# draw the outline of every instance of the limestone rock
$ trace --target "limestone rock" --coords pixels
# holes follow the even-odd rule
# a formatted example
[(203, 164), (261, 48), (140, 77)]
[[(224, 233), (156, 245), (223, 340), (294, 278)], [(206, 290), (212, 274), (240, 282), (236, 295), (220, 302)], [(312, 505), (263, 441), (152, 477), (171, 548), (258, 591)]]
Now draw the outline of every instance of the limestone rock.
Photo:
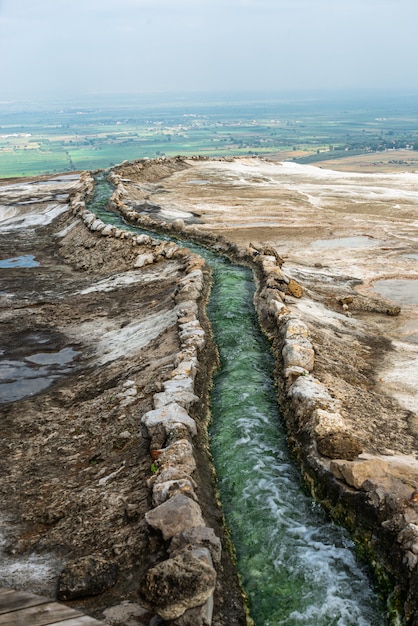
[(194, 380), (197, 370), (198, 365), (198, 361), (196, 357), (191, 358), (187, 359), (180, 359), (178, 354), (177, 361), (178, 359), (178, 364), (175, 370), (171, 374), (172, 378), (176, 378), (178, 376), (188, 376)]
[(188, 414), (186, 410), (179, 404), (174, 401), (159, 408), (150, 411), (144, 414), (141, 419), (141, 423), (145, 425), (151, 437), (152, 437), (157, 428), (161, 425), (163, 426), (168, 436), (176, 424), (184, 424), (192, 435), (197, 435), (196, 423)]
[(271, 317), (280, 317), (284, 315), (289, 313), (289, 309), (286, 307), (284, 303), (278, 300), (274, 299), (273, 298), (270, 302), (269, 306), (268, 311)]
[(293, 366), (285, 368), (283, 373), (288, 385), (290, 386), (296, 381), (299, 376), (305, 376), (309, 373), (308, 372), (307, 370), (301, 367), (297, 366)]
[(172, 620), (177, 619), (189, 609), (203, 605), (213, 594), (216, 582), (216, 573), (212, 566), (203, 560), (200, 551), (185, 551), (158, 564), (149, 570), (141, 584), (141, 594), (151, 606), (153, 610), (165, 620)]
[(325, 385), (312, 376), (309, 375), (305, 376), (300, 376), (291, 386), (288, 391), (288, 395), (295, 407), (296, 412), (299, 417), (310, 413), (317, 409), (330, 410), (334, 411), (338, 405), (338, 401), (334, 400), (330, 395)]
[[(383, 518), (392, 522), (401, 514), (405, 522), (406, 520), (404, 516), (405, 510), (414, 492), (413, 488), (399, 479), (391, 476), (377, 476), (364, 481), (362, 485), (362, 490), (368, 492), (368, 500), (375, 510), (378, 510)], [(389, 464), (389, 472), (392, 470)]]
[(198, 547), (203, 547), (208, 549), (211, 554), (213, 562), (219, 563), (221, 559), (221, 553), (222, 549), (220, 539), (215, 534), (214, 529), (207, 527), (197, 527), (184, 530), (180, 533), (172, 538), (169, 548), (169, 553), (172, 557), (177, 552), (186, 549), (190, 549)]
[(173, 626), (211, 626), (213, 613), (214, 603), (213, 595), (212, 594), (203, 605), (195, 608), (188, 609), (181, 617), (176, 620), (172, 621)]
[(192, 485), (191, 480), (183, 478), (183, 479), (167, 481), (155, 484), (153, 488), (152, 501), (154, 508), (162, 504), (175, 495), (179, 493), (183, 494), (194, 500), (197, 500), (197, 498)]
[(335, 460), (331, 462), (330, 468), (335, 477), (343, 480), (349, 485), (357, 489), (360, 489), (365, 481), (370, 479), (374, 480), (386, 477), (388, 470), (388, 463), (376, 458), (375, 459), (351, 461)]
[(150, 264), (154, 263), (154, 258), (153, 254), (149, 253), (144, 253), (146, 254), (142, 254), (138, 255), (134, 263), (134, 267), (136, 268), (140, 268)]
[(179, 391), (193, 393), (194, 389), (194, 383), (192, 378), (188, 376), (184, 375), (176, 375), (167, 381), (163, 382), (164, 392), (175, 393)]
[(363, 451), (362, 443), (354, 436), (348, 432), (336, 431), (338, 432), (332, 432), (318, 439), (317, 443), (318, 451), (324, 456), (333, 459), (346, 459), (351, 461), (358, 457)]
[(159, 468), (158, 472), (152, 476), (147, 480), (147, 486), (150, 488), (157, 484), (163, 483), (176, 480), (176, 481), (185, 479), (189, 481), (195, 489), (197, 486), (195, 482), (187, 472), (187, 468), (183, 468), (180, 464), (176, 466), (166, 466)]
[(291, 295), (297, 298), (301, 298), (303, 294), (303, 290), (302, 288), (295, 280), (291, 279), (288, 284), (287, 288), (290, 294)]
[(340, 413), (336, 412), (331, 412), (320, 409), (318, 409), (312, 414), (315, 435), (318, 439), (337, 431), (342, 433), (347, 430), (346, 425)]
[(308, 371), (312, 371), (314, 367), (314, 351), (310, 342), (303, 340), (298, 341), (286, 341), (286, 342), (282, 350), (282, 354), (285, 368), (296, 366), (304, 369)]
[(183, 229), (184, 231), (185, 224), (184, 220), (180, 218), (178, 218), (173, 221), (173, 227), (175, 231), (181, 232)]
[(105, 227), (105, 225), (103, 221), (99, 219), (95, 219), (89, 226), (91, 231), (95, 231), (98, 232), (102, 231)]
[(418, 527), (416, 524), (410, 523), (400, 532), (397, 538), (398, 543), (402, 544), (402, 548), (406, 550), (410, 550), (416, 555), (418, 555)]
[(108, 224), (102, 229), (101, 234), (104, 236), (110, 236), (114, 234), (116, 230), (117, 229), (113, 226), (109, 224)]
[(149, 235), (143, 234), (139, 234), (141, 235), (136, 235), (134, 239), (137, 245), (150, 245), (152, 241), (152, 239)]
[(303, 338), (307, 339), (309, 335), (308, 329), (306, 325), (302, 320), (295, 318), (290, 318), (284, 325), (282, 331), (286, 338), (286, 339)]
[(198, 401), (199, 397), (189, 391), (185, 391), (181, 389), (178, 389), (174, 392), (161, 392), (153, 395), (153, 399), (155, 410), (163, 407), (174, 402), (180, 405), (186, 409), (190, 408), (190, 405)]
[(145, 518), (148, 524), (154, 528), (161, 531), (164, 540), (168, 540), (175, 535), (188, 528), (205, 526), (200, 507), (196, 502), (182, 494), (178, 494), (168, 500), (154, 509), (146, 513)]
[(58, 581), (57, 598), (61, 600), (69, 600), (77, 598), (81, 598), (99, 594), (113, 586), (116, 582), (119, 569), (117, 564), (102, 557), (97, 555), (90, 555), (67, 563), (60, 575)]
[(176, 441), (162, 450), (157, 462), (159, 467), (166, 465), (176, 466), (180, 465), (191, 474), (196, 468), (196, 463), (193, 454), (193, 448), (190, 442), (186, 439), (182, 439), (177, 441)]

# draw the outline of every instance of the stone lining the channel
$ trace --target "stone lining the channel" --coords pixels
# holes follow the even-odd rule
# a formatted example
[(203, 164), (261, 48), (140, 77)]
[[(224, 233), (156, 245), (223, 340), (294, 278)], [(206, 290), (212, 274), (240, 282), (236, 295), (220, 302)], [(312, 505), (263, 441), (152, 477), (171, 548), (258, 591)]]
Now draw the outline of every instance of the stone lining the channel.
[[(180, 279), (174, 300), (180, 349), (175, 358), (175, 368), (166, 380), (161, 381), (162, 389), (153, 396), (154, 409), (141, 416), (139, 425), (150, 440), (150, 464), (152, 475), (147, 482), (151, 495), (153, 508), (145, 516), (148, 525), (160, 533), (167, 546), (168, 557), (150, 568), (140, 586), (141, 595), (144, 605), (167, 622), (176, 626), (196, 625), (209, 626), (212, 621), (217, 574), (216, 570), (221, 558), (221, 542), (212, 528), (206, 524), (196, 491), (197, 486), (193, 476), (196, 469), (194, 442), (198, 427), (189, 412), (191, 406), (201, 401), (195, 392), (195, 382), (199, 364), (199, 356), (206, 343), (206, 334), (198, 318), (198, 302), (203, 296), (205, 281), (202, 269), (206, 263), (202, 258), (172, 242), (162, 242), (144, 234), (136, 235), (105, 223), (86, 208), (86, 200), (94, 193), (94, 179), (89, 172), (82, 172), (78, 186), (69, 198), (71, 214), (78, 217), (90, 231), (100, 236), (126, 240), (127, 245), (138, 247), (134, 267), (139, 269), (163, 259), (180, 258), (186, 265), (185, 276)], [(137, 217), (130, 212), (124, 218), (132, 222)], [(119, 198), (123, 195), (118, 188), (113, 196)]]
[[(348, 527), (357, 538), (381, 582), (388, 587), (392, 600), (392, 604), (408, 624), (418, 624), (418, 475), (417, 460), (394, 457), (380, 457), (362, 454), (362, 444), (345, 422), (341, 412), (341, 405), (326, 386), (314, 376), (315, 357), (306, 324), (286, 304), (293, 297), (302, 297), (302, 288), (282, 271), (280, 260), (269, 250), (258, 250), (252, 247), (244, 248), (201, 230), (195, 225), (185, 225), (181, 219), (168, 224), (134, 211), (123, 203), (128, 194), (119, 174), (111, 173), (109, 179), (116, 187), (110, 203), (130, 223), (195, 241), (254, 269), (259, 284), (256, 299), (256, 306), (262, 327), (271, 340), (281, 369), (278, 375), (282, 404), (291, 441), (297, 454), (304, 475), (313, 492), (330, 511), (334, 518)], [(144, 168), (152, 167), (151, 162), (144, 162)]]
[[(307, 325), (287, 305), (291, 299), (303, 297), (302, 287), (282, 271), (282, 261), (271, 247), (260, 249), (239, 246), (218, 235), (213, 235), (195, 225), (187, 225), (180, 219), (167, 223), (136, 212), (123, 203), (128, 194), (120, 174), (112, 172), (108, 179), (116, 186), (110, 203), (128, 222), (154, 230), (192, 240), (253, 269), (257, 278), (258, 286), (255, 302), (261, 326), (270, 339), (279, 365), (277, 377), (282, 407), (286, 419), (289, 437), (297, 455), (303, 474), (313, 493), (323, 504), (337, 521), (348, 527), (361, 546), (362, 551), (371, 563), (382, 587), (390, 598), (392, 608), (404, 618), (407, 625), (418, 626), (418, 501), (418, 461), (409, 457), (379, 457), (363, 453), (362, 443), (343, 418), (341, 402), (332, 396), (332, 392), (315, 375), (315, 357)], [(159, 159), (158, 163), (148, 161), (134, 162), (138, 167), (146, 169), (159, 164), (163, 166), (174, 159)], [(381, 310), (393, 316), (399, 313), (399, 308), (391, 312), (386, 306)]]

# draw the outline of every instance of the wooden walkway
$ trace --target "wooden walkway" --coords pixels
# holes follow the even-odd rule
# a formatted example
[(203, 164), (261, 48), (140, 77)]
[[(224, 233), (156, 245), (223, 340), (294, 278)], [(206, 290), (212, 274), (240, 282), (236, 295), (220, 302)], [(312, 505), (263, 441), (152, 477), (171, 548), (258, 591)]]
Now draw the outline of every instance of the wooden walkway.
[(88, 616), (84, 615), (80, 612), (46, 598), (22, 591), (17, 591), (10, 589), (0, 588), (0, 626), (103, 626), (104, 622), (99, 621)]

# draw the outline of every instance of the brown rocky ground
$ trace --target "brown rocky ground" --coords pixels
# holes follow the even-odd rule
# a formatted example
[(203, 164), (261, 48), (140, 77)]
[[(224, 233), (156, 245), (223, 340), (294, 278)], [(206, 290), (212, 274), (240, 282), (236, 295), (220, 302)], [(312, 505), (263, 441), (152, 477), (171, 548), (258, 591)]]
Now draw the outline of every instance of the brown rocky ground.
[[(1, 260), (10, 260), (12, 267), (1, 268), (1, 329), (0, 380), (2, 435), (0, 443), (0, 487), (1, 545), (0, 586), (19, 588), (55, 597), (61, 568), (88, 558), (104, 582), (100, 596), (91, 585), (84, 599), (71, 600), (73, 605), (111, 624), (147, 624), (153, 616), (139, 605), (138, 586), (146, 570), (166, 553), (159, 534), (151, 529), (143, 517), (153, 507), (147, 481), (151, 476), (150, 440), (140, 425), (141, 415), (154, 408), (153, 398), (176, 365), (174, 361), (180, 347), (174, 297), (189, 262), (187, 251), (144, 268), (134, 267), (139, 254), (147, 251), (122, 239), (100, 237), (67, 211), (66, 201), (78, 177), (64, 177), (58, 180), (29, 181), (1, 187), (2, 219), (0, 226)], [(228, 585), (218, 582), (213, 624), (241, 623), (243, 619), (241, 596), (226, 549), (218, 578), (227, 577)], [(200, 451), (197, 455), (199, 495), (205, 507), (205, 516), (222, 538), (221, 516), (214, 499), (213, 478), (205, 451), (205, 423), (199, 427)], [(205, 418), (204, 403), (209, 377), (202, 366), (197, 382), (202, 399), (199, 416)]]

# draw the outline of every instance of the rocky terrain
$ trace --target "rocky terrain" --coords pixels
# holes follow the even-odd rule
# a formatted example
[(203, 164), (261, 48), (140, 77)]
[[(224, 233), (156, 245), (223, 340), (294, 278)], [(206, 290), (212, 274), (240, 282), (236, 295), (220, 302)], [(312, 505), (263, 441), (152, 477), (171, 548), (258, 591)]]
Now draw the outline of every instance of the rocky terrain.
[(277, 379), (282, 407), (287, 419), (289, 435), (308, 483), (334, 517), (349, 527), (375, 567), (377, 578), (391, 589), (391, 600), (409, 624), (418, 624), (417, 601), (418, 528), (417, 385), (418, 275), (416, 271), (417, 247), (418, 173), (378, 174), (341, 173), (288, 163), (278, 164), (256, 159), (180, 160), (173, 162), (127, 164), (116, 168), (114, 206), (129, 219), (169, 230), (173, 229), (253, 267), (260, 283), (256, 302), (262, 326), (271, 339), (278, 359)]
[[(86, 210), (84, 200), (92, 191), (92, 179), (86, 175), (0, 186), (3, 211), (1, 226), (2, 271), (0, 388), (3, 435), (1, 441), (1, 546), (0, 585), (51, 595), (111, 624), (127, 625), (169, 623), (245, 623), (242, 597), (228, 550), (221, 550), (224, 539), (221, 514), (217, 505), (206, 442), (207, 390), (216, 358), (203, 309), (208, 281), (203, 261), (188, 250), (106, 226)], [(193, 608), (203, 606), (200, 617)]]
[[(58, 582), (59, 595), (112, 624), (156, 624), (161, 617), (174, 624), (210, 623), (214, 592), (213, 624), (245, 623), (240, 594), (225, 544), (206, 447), (207, 385), (216, 359), (203, 309), (210, 278), (202, 261), (177, 245), (126, 234), (97, 220), (86, 210), (85, 201), (93, 189), (90, 177), (0, 186), (2, 258), (9, 263), (2, 285), (2, 369), (5, 373), (1, 481), (5, 567), (1, 578), (10, 586), (31, 586), (34, 590), (53, 593)], [(129, 221), (200, 242), (254, 268), (259, 285), (256, 301), (260, 321), (276, 352), (279, 395), (290, 438), (308, 485), (334, 516), (352, 530), (408, 625), (418, 624), (418, 553), (417, 308), (418, 174), (351, 174), (256, 159), (176, 159), (125, 163), (113, 169), (109, 178), (115, 186), (111, 205)], [(21, 562), (33, 563), (33, 572), (43, 571), (42, 580), (18, 573)], [(178, 582), (193, 579), (201, 577), (191, 594)], [(72, 588), (78, 579), (91, 580), (84, 591)], [(174, 519), (181, 508), (186, 512), (179, 527)], [(193, 519), (192, 530), (184, 527), (184, 518)], [(24, 380), (25, 398), (16, 396)]]

